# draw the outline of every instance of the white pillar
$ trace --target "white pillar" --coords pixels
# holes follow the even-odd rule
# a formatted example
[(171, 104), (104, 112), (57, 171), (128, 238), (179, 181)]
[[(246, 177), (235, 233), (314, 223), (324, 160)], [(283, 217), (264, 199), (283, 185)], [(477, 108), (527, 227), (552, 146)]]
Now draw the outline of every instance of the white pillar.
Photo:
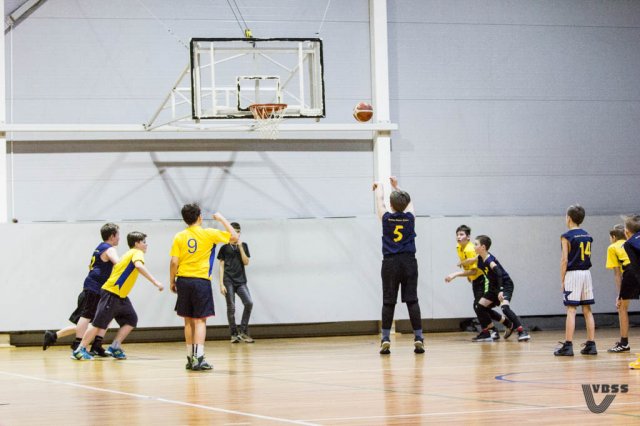
[[(375, 117), (377, 122), (390, 123), (389, 84), (388, 67), (387, 0), (369, 0), (371, 58), (372, 80), (372, 99), (375, 110)], [(374, 179), (381, 182), (384, 186), (386, 197), (390, 192), (389, 177), (391, 173), (391, 144), (390, 131), (376, 131), (373, 138), (374, 168)]]
[[(8, 206), (7, 200), (8, 192), (7, 169), (6, 140), (6, 134), (0, 131), (0, 223), (6, 223), (8, 218), (7, 210)], [(6, 123), (6, 112), (5, 73), (5, 40), (4, 31), (1, 31), (0, 42), (0, 122)], [(4, 2), (0, 2), (0, 16), (5, 16), (4, 11)]]

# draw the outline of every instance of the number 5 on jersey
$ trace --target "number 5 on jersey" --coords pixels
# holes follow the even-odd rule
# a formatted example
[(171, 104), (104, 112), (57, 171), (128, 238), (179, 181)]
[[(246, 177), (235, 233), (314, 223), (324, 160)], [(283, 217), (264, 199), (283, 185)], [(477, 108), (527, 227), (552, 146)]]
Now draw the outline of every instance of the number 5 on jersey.
[(399, 242), (400, 241), (403, 239), (403, 235), (401, 232), (401, 230), (405, 227), (402, 225), (396, 225), (396, 226), (393, 232), (396, 236), (393, 241), (395, 242)]

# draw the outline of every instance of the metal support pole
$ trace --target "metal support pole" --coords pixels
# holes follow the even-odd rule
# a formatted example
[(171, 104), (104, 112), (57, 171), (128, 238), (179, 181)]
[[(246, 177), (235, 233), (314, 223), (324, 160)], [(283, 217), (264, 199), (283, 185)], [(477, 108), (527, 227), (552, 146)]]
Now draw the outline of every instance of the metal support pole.
[[(0, 223), (6, 223), (8, 218), (8, 201), (7, 203), (8, 193), (7, 166), (6, 143), (6, 133), (2, 132), (0, 135)], [(0, 122), (6, 123), (6, 112), (5, 67), (5, 36), (3, 31), (0, 37)], [(0, 16), (4, 16), (4, 2), (0, 2), (0, 10), (2, 13)]]

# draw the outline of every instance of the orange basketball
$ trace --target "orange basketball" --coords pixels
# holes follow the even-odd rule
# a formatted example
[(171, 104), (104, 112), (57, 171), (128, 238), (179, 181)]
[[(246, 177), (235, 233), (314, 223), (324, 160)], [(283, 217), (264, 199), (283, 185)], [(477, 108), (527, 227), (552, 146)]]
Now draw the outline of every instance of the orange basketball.
[(353, 115), (356, 120), (360, 122), (366, 122), (372, 119), (373, 113), (373, 109), (372, 105), (364, 102), (360, 102), (355, 106), (353, 111)]

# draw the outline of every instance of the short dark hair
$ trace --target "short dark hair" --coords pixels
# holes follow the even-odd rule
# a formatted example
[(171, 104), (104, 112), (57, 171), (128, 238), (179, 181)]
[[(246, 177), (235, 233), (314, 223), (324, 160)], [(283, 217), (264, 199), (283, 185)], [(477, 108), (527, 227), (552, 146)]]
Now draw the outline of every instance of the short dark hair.
[(108, 240), (110, 237), (116, 235), (119, 231), (119, 226), (113, 223), (106, 223), (101, 227), (100, 231), (103, 242), (104, 241)]
[(196, 223), (201, 214), (201, 210), (200, 206), (196, 203), (190, 203), (192, 204), (187, 204), (182, 207), (181, 213), (183, 219), (187, 225), (192, 225)]
[(233, 229), (237, 231), (241, 231), (241, 227), (239, 223), (235, 222), (233, 222), (229, 224)]
[(129, 248), (133, 248), (134, 247), (136, 242), (144, 241), (146, 239), (147, 235), (141, 232), (135, 231), (130, 233), (127, 236), (127, 241)]
[(624, 225), (627, 230), (635, 234), (636, 233), (640, 231), (640, 215), (635, 214), (637, 215), (629, 215), (624, 217)]
[(464, 232), (468, 237), (471, 233), (471, 228), (466, 225), (462, 224), (456, 230), (456, 234), (459, 232)]
[(489, 250), (492, 244), (492, 240), (488, 236), (484, 235), (480, 235), (476, 236), (476, 240), (477, 240), (479, 244), (485, 246), (487, 250)]
[(404, 212), (407, 207), (411, 201), (411, 197), (406, 191), (398, 190), (394, 190), (390, 195), (390, 204), (394, 211), (400, 212)]
[(567, 210), (567, 215), (576, 225), (580, 225), (584, 220), (585, 216), (585, 210), (581, 205), (577, 204), (573, 205), (571, 205)]
[(615, 240), (618, 240), (625, 239), (624, 226), (623, 224), (616, 224), (609, 232), (610, 236), (615, 238)]

